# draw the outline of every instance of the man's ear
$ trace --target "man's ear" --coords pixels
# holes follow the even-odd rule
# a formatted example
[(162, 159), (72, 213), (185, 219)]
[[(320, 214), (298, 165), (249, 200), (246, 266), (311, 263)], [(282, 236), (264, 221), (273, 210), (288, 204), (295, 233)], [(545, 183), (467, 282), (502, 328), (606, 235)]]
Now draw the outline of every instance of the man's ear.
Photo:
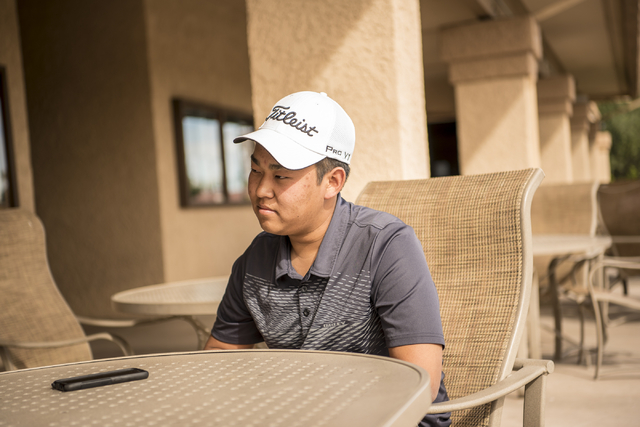
[(342, 189), (346, 181), (346, 174), (345, 170), (341, 167), (336, 167), (326, 174), (324, 178), (326, 183), (325, 199), (330, 199), (336, 196)]

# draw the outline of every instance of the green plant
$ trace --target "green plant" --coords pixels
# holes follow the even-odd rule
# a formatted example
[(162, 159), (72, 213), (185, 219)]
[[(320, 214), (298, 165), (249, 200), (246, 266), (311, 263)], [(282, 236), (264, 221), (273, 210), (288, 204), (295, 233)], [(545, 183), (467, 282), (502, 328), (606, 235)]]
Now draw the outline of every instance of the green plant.
[(602, 115), (602, 122), (603, 130), (610, 131), (612, 138), (612, 143), (610, 155), (612, 180), (619, 180), (636, 179), (640, 178), (640, 110), (638, 102), (603, 102), (598, 105)]

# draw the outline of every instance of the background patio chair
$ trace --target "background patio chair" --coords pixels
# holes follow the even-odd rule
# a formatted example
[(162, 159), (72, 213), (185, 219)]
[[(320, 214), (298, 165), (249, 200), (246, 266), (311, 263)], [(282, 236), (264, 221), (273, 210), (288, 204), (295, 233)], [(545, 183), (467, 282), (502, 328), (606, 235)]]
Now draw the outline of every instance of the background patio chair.
[(44, 229), (39, 219), (32, 213), (17, 209), (0, 210), (0, 292), (2, 296), (0, 307), (0, 354), (5, 370), (9, 370), (73, 362), (93, 359), (88, 341), (103, 339), (112, 341), (119, 346), (125, 355), (130, 354), (129, 346), (107, 333), (103, 333), (87, 336), (59, 291), (50, 273), (46, 252)]
[[(601, 221), (600, 225), (605, 233), (611, 235), (613, 243), (608, 255), (616, 257), (640, 257), (640, 180), (604, 184), (599, 187), (597, 194)], [(618, 283), (622, 284), (626, 293), (628, 277), (640, 275), (640, 271), (622, 268), (617, 270), (617, 275), (611, 283), (612, 286)]]
[(634, 317), (624, 314), (613, 320), (609, 319), (609, 304), (620, 306), (635, 311), (635, 315), (640, 314), (640, 299), (629, 295), (612, 286), (608, 274), (602, 274), (608, 268), (614, 268), (618, 270), (636, 271), (640, 272), (640, 257), (605, 257), (592, 267), (588, 284), (589, 295), (595, 315), (597, 351), (596, 364), (594, 379), (599, 379), (604, 357), (604, 351), (608, 327), (620, 325)]
[[(600, 183), (594, 182), (566, 184), (549, 184), (540, 186), (533, 199), (531, 210), (532, 231), (533, 235), (576, 235), (595, 236), (600, 230), (597, 194)], [(534, 256), (534, 267), (536, 271), (540, 290), (540, 302), (549, 304), (553, 312), (555, 340), (554, 360), (561, 360), (563, 356), (563, 340), (570, 342), (578, 351), (578, 364), (584, 360), (584, 311), (579, 311), (581, 325), (580, 336), (577, 341), (563, 334), (561, 299), (580, 303), (581, 296), (587, 289), (587, 281), (590, 265), (599, 254), (588, 254), (558, 257), (550, 256)]]
[(357, 203), (391, 213), (412, 226), (420, 240), (439, 294), (445, 341), (443, 368), (450, 402), (433, 404), (429, 413), (452, 412), (453, 426), (496, 426), (500, 424), (504, 396), (525, 385), (524, 406), (525, 426), (542, 425), (544, 420), (545, 387), (546, 375), (553, 371), (552, 361), (515, 359), (525, 327), (533, 273), (532, 265), (530, 208), (533, 195), (544, 175), (539, 168), (518, 171), (406, 181), (372, 182), (367, 185), (358, 197)]
[[(599, 186), (598, 182), (588, 182), (586, 183), (558, 184), (549, 184), (540, 186), (533, 199), (531, 211), (532, 234), (569, 234), (595, 236), (598, 229), (598, 209), (597, 194)], [(534, 265), (539, 275), (541, 290), (548, 286), (549, 266), (554, 257), (534, 257)], [(563, 266), (557, 265), (555, 273), (560, 283), (568, 279), (574, 265), (570, 263)]]

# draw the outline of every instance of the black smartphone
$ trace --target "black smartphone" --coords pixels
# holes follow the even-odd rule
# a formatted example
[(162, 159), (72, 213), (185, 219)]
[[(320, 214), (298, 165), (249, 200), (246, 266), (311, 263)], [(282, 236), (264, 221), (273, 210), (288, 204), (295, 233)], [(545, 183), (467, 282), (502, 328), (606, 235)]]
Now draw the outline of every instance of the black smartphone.
[(99, 373), (73, 377), (69, 378), (56, 380), (51, 384), (53, 388), (62, 391), (71, 391), (107, 385), (121, 383), (131, 381), (146, 379), (149, 375), (148, 371), (136, 368), (127, 368), (118, 370)]

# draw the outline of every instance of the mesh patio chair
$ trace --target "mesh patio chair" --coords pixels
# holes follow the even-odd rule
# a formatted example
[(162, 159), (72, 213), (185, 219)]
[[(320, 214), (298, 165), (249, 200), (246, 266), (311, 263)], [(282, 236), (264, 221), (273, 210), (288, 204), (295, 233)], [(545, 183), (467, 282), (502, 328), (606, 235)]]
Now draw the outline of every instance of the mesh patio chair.
[(132, 353), (127, 345), (108, 333), (103, 333), (87, 336), (59, 291), (50, 273), (46, 251), (44, 229), (39, 219), (32, 213), (18, 209), (0, 210), (0, 291), (2, 295), (0, 306), (0, 354), (5, 370), (18, 369), (74, 362), (92, 359), (91, 348), (87, 342), (100, 339), (110, 340), (120, 347), (125, 356)]
[(524, 426), (542, 425), (544, 420), (545, 387), (546, 375), (553, 371), (553, 361), (516, 359), (519, 344), (525, 328), (533, 274), (532, 268), (530, 207), (533, 195), (544, 175), (539, 168), (518, 171), (404, 181), (373, 182), (368, 184), (359, 195), (357, 203), (391, 213), (413, 227), (422, 244), (427, 261), (439, 295), (446, 346), (444, 350), (443, 363), (448, 393), (451, 401), (432, 405), (428, 413), (452, 412), (454, 426), (496, 426), (500, 425), (503, 402), (506, 395), (524, 386)]
[[(609, 255), (616, 257), (640, 257), (640, 220), (638, 214), (640, 210), (640, 180), (604, 184), (599, 187), (597, 196), (601, 221), (600, 225), (604, 233), (611, 235), (613, 243)], [(630, 269), (618, 268), (616, 276), (611, 285), (619, 283), (623, 285), (626, 295), (628, 277), (640, 275), (640, 271)]]
[[(551, 184), (540, 186), (533, 199), (531, 211), (532, 229), (533, 234), (596, 236), (599, 230), (599, 212), (597, 198), (599, 183), (595, 182), (566, 184)], [(563, 334), (562, 321), (563, 314), (561, 299), (579, 303), (580, 296), (587, 288), (587, 280), (590, 266), (601, 254), (597, 252), (578, 255), (550, 256), (534, 257), (534, 266), (539, 280), (541, 301), (549, 303), (553, 311), (555, 340), (554, 360), (561, 360), (563, 356), (563, 340), (573, 344), (578, 352), (578, 364), (584, 360), (584, 311), (579, 311), (581, 325), (579, 341), (577, 341)]]
[[(597, 353), (594, 379), (599, 379), (604, 357), (604, 351), (607, 335), (607, 328), (619, 325), (637, 317), (640, 312), (640, 299), (629, 295), (615, 288), (609, 281), (609, 276), (604, 272), (608, 268), (613, 268), (619, 270), (640, 271), (640, 257), (604, 257), (595, 264), (591, 270), (588, 285), (588, 290), (596, 321), (596, 349)], [(620, 306), (635, 312), (636, 316), (624, 314), (614, 319), (610, 318), (609, 304)]]
[[(562, 234), (595, 236), (599, 225), (598, 218), (597, 192), (599, 184), (595, 182), (585, 182), (587, 183), (557, 184), (543, 185), (537, 190), (532, 203), (531, 213), (532, 229), (532, 234)], [(550, 274), (555, 274), (557, 279), (560, 283), (567, 280), (572, 276), (574, 264), (569, 262), (562, 270), (558, 259), (554, 266), (556, 271), (550, 271), (549, 266), (554, 257), (536, 257), (533, 264), (540, 276), (541, 287), (547, 282)]]

